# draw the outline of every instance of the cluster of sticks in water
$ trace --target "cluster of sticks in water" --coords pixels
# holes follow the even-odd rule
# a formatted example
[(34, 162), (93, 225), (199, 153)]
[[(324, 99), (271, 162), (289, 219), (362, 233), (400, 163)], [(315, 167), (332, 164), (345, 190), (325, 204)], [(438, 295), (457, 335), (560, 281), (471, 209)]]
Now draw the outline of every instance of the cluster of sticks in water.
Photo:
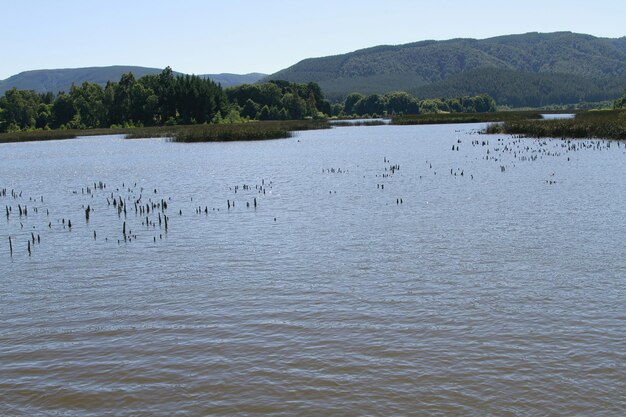
[[(89, 199), (89, 205), (80, 205), (90, 237), (97, 241), (99, 237), (96, 228), (89, 229), (91, 217), (96, 214), (96, 207), (115, 210), (118, 219), (117, 232), (105, 231), (105, 241), (114, 240), (119, 244), (131, 242), (138, 239), (140, 235), (150, 234), (154, 243), (166, 237), (170, 227), (172, 210), (176, 216), (183, 216), (183, 209), (171, 210), (172, 198), (160, 196), (156, 188), (146, 190), (135, 183), (132, 187), (124, 185), (111, 191), (105, 182), (99, 181), (87, 187), (72, 191), (72, 193)], [(517, 137), (495, 139), (493, 146), (489, 140), (471, 140), (470, 145), (475, 148), (484, 148), (483, 156), (477, 158), (495, 163), (503, 173), (519, 162), (532, 162), (550, 157), (565, 157), (570, 161), (570, 153), (583, 150), (608, 150), (614, 145), (621, 149), (622, 142), (607, 140), (531, 140)], [(73, 224), (71, 219), (63, 217), (56, 217), (55, 224), (51, 219), (50, 209), (45, 207), (46, 201), (43, 196), (22, 198), (22, 192), (0, 188), (0, 197), (13, 203), (4, 205), (7, 225), (16, 218), (22, 231), (20, 245), (9, 232), (8, 247), (11, 258), (17, 246), (24, 245), (25, 252), (31, 257), (36, 247), (42, 243), (43, 230), (51, 230), (59, 224), (64, 230), (72, 231)], [(263, 179), (259, 185), (236, 185), (227, 188), (229, 192), (245, 200), (246, 209), (257, 209), (261, 198), (272, 188), (273, 182)], [(384, 157), (384, 170), (377, 176), (377, 189), (385, 191), (385, 181), (401, 170), (400, 164), (392, 164), (388, 158)], [(474, 174), (467, 174), (467, 168), (454, 167), (450, 169), (450, 176), (474, 179)], [(207, 205), (197, 205), (194, 209), (196, 215), (207, 215), (211, 212), (219, 212), (221, 208), (211, 208)], [(321, 174), (349, 174), (350, 170), (341, 168), (323, 168)], [(236, 202), (234, 197), (226, 200), (223, 208), (229, 211), (235, 209)], [(425, 161), (430, 175), (437, 176), (437, 168), (433, 166), (433, 161)], [(451, 148), (451, 152), (460, 152), (463, 141), (458, 138)], [(558, 184), (553, 174), (544, 181), (549, 185)], [(404, 204), (404, 199), (400, 196), (394, 197), (396, 205)], [(132, 227), (141, 229), (141, 233), (133, 233)], [(45, 220), (40, 219), (44, 212)], [(420, 180), (426, 175), (419, 175)]]
[[(113, 233), (112, 240), (116, 240), (118, 244), (133, 242), (139, 238), (140, 233), (133, 233), (132, 227), (140, 228), (144, 235), (149, 232), (154, 243), (166, 237), (171, 225), (171, 197), (160, 197), (157, 189), (146, 190), (135, 183), (132, 187), (123, 183), (121, 188), (110, 191), (105, 182), (99, 181), (89, 186), (71, 192), (72, 195), (79, 195), (89, 199), (90, 203), (81, 205), (81, 210), (84, 214), (83, 221), (94, 241), (100, 237), (96, 228), (89, 229), (90, 223), (98, 205), (114, 210), (117, 215), (119, 234)], [(42, 229), (52, 230), (58, 225), (70, 233), (75, 225), (70, 218), (61, 217), (52, 223), (50, 208), (44, 208), (45, 202), (44, 196), (29, 197), (27, 202), (22, 196), (24, 192), (2, 188), (0, 192), (0, 198), (13, 200), (13, 204), (5, 204), (5, 212), (7, 223), (11, 222), (14, 218), (18, 220), (20, 230), (31, 229), (30, 236), (25, 245), (28, 256), (32, 256), (36, 245), (41, 244)], [(241, 198), (249, 198), (245, 203), (246, 208), (258, 208), (260, 198), (266, 195), (274, 184), (262, 178), (261, 183), (253, 186), (246, 184), (229, 187), (229, 192), (241, 195), (243, 191), (249, 194)], [(208, 205), (195, 207), (195, 214), (207, 215), (211, 212), (219, 212), (220, 208), (209, 209)], [(13, 257), (15, 241), (13, 237), (8, 235), (9, 255)], [(235, 198), (225, 200), (225, 209), (230, 210), (235, 208)], [(41, 214), (45, 213), (45, 222), (39, 217), (35, 219), (40, 213), (41, 208)], [(183, 216), (183, 212), (180, 208), (174, 215)], [(108, 243), (110, 235), (103, 238)], [(249, 195), (254, 192), (254, 197)], [(106, 206), (102, 204), (106, 200)]]

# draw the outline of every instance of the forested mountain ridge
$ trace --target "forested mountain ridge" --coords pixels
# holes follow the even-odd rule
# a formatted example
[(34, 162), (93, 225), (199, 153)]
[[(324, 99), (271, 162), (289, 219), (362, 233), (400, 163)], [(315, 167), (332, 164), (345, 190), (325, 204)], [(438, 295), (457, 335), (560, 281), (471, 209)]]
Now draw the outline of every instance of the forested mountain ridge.
[[(137, 79), (145, 75), (155, 75), (161, 73), (162, 69), (136, 66), (107, 66), (105, 67), (94, 67), (63, 69), (50, 69), (26, 71), (0, 81), (0, 95), (14, 87), (20, 90), (31, 90), (41, 93), (51, 92), (56, 94), (61, 91), (69, 92), (72, 84), (80, 85), (84, 82), (94, 83), (105, 86), (108, 81), (117, 81), (125, 73), (132, 72)], [(253, 83), (264, 77), (266, 74), (254, 73), (244, 75), (223, 73), (225, 74), (206, 74), (198, 75), (202, 78), (208, 78), (224, 87), (229, 87), (249, 83)], [(175, 76), (183, 74), (174, 71)]]
[[(602, 38), (568, 32), (558, 32), (500, 36), (483, 40), (469, 39), (455, 39), (443, 41), (426, 41), (394, 46), (379, 46), (341, 55), (307, 59), (268, 77), (268, 79), (282, 79), (294, 82), (317, 82), (329, 98), (338, 99), (352, 92), (381, 93), (398, 90), (408, 91), (423, 97), (448, 97), (470, 95), (480, 92), (488, 92), (500, 105), (528, 106), (614, 99), (623, 92), (623, 83), (626, 79), (626, 37), (616, 39)], [(475, 87), (477, 80), (483, 85), (479, 92)], [(525, 93), (526, 83), (531, 83)]]

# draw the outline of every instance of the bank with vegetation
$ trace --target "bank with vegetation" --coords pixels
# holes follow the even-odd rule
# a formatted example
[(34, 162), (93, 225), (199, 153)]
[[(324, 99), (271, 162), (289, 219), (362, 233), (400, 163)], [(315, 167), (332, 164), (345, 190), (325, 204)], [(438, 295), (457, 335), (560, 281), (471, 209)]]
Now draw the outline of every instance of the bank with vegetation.
[(123, 135), (128, 139), (151, 138), (166, 138), (174, 142), (211, 142), (263, 140), (288, 138), (293, 136), (294, 132), (308, 130), (324, 129), (332, 127), (327, 120), (308, 120), (280, 121), (255, 121), (247, 123), (184, 125), (114, 128), (37, 130), (13, 132), (0, 134), (0, 143), (13, 143), (31, 141), (41, 141), (71, 139), (78, 137), (109, 135)]
[[(175, 75), (169, 67), (158, 74), (145, 75), (136, 79), (132, 73), (124, 73), (118, 82), (108, 82), (104, 87), (98, 84), (86, 82), (79, 86), (73, 85), (68, 92), (39, 94), (33, 91), (10, 89), (0, 99), (0, 133), (47, 131), (56, 133), (30, 134), (35, 139), (72, 137), (74, 133), (57, 131), (80, 131), (81, 135), (92, 129), (117, 129), (120, 134), (132, 128), (143, 127), (216, 124), (238, 124), (252, 121), (322, 119), (333, 117), (366, 117), (405, 114), (455, 112), (483, 112), (495, 110), (495, 102), (487, 95), (443, 100), (422, 100), (403, 92), (380, 95), (349, 94), (344, 101), (332, 104), (316, 83), (301, 84), (284, 81), (270, 81), (265, 83), (244, 85), (225, 89), (211, 80), (196, 76)], [(12, 138), (25, 138), (30, 135), (21, 134)]]
[[(486, 94), (448, 99), (420, 99), (405, 92), (365, 95), (357, 93), (348, 94), (342, 102), (332, 103), (326, 99), (319, 85), (312, 82), (308, 84), (278, 81), (244, 85), (225, 89), (211, 80), (196, 76), (175, 75), (169, 67), (158, 74), (146, 75), (137, 79), (130, 73), (123, 74), (118, 82), (109, 82), (103, 87), (98, 84), (86, 82), (79, 86), (73, 85), (69, 92), (39, 94), (33, 91), (11, 89), (0, 98), (0, 143), (33, 140), (63, 139), (89, 135), (124, 134), (130, 137), (168, 137), (178, 141), (256, 140), (289, 137), (293, 131), (328, 127), (327, 119), (391, 117), (394, 125), (457, 123), (503, 122), (489, 127), (488, 131), (536, 136), (558, 136), (581, 137), (597, 136), (621, 138), (622, 118), (611, 113), (584, 113), (572, 121), (564, 120), (535, 122), (541, 117), (538, 111), (515, 111), (497, 112), (495, 100)], [(615, 102), (615, 108), (626, 107), (626, 95)], [(272, 121), (282, 123), (260, 123)]]
[(626, 139), (626, 109), (616, 109), (614, 110), (604, 110), (590, 111), (579, 113), (573, 119), (541, 120), (513, 120), (490, 125), (486, 128), (485, 133), (492, 134), (511, 134), (537, 138), (598, 138), (622, 140)]
[(541, 120), (542, 116), (540, 112), (536, 111), (493, 111), (485, 113), (430, 113), (420, 114), (398, 115), (392, 117), (391, 124), (399, 125), (445, 124), (472, 123), (499, 122), (522, 120)]
[(485, 129), (485, 133), (494, 134), (498, 133), (520, 135), (537, 138), (598, 138), (622, 140), (626, 139), (626, 94), (614, 101), (612, 110), (594, 110), (577, 113), (573, 119), (544, 120), (516, 119), (507, 120), (502, 123), (495, 123), (490, 125)]

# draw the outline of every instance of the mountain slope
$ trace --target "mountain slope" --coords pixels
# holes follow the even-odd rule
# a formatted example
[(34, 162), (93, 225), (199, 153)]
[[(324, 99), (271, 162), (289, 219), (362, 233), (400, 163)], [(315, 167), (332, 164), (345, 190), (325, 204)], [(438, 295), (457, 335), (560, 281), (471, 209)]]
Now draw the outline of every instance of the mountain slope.
[(137, 78), (144, 75), (161, 73), (162, 69), (131, 66), (112, 66), (108, 67), (96, 67), (65, 69), (37, 70), (23, 72), (8, 78), (0, 82), (0, 94), (14, 87), (21, 90), (33, 90), (39, 92), (50, 92), (68, 91), (73, 83), (79, 85), (85, 82), (91, 82), (105, 85), (107, 81), (118, 81), (123, 73), (132, 72)]
[[(469, 91), (473, 82), (479, 78), (493, 92), (499, 104), (509, 104), (506, 99), (519, 93), (507, 90), (507, 83), (519, 91), (519, 79), (542, 84), (547, 93), (538, 100), (532, 97), (517, 99), (516, 105), (532, 105), (549, 97), (553, 100), (561, 100), (553, 90), (566, 87), (574, 91), (563, 95), (562, 100), (570, 100), (576, 95), (576, 100), (607, 99), (616, 97), (624, 88), (607, 87), (607, 81), (626, 76), (626, 38), (610, 39), (568, 32), (547, 33), (535, 33), (503, 36), (481, 40), (471, 39), (455, 39), (444, 41), (427, 41), (395, 46), (379, 46), (336, 56), (308, 59), (268, 77), (268, 79), (283, 79), (294, 82), (317, 81), (330, 98), (339, 98), (351, 92), (378, 93), (400, 90), (417, 92), (427, 97), (445, 97), (464, 89)], [(551, 77), (547, 74), (560, 75)]]
[(253, 84), (267, 76), (267, 74), (258, 73), (240, 74), (223, 73), (219, 74), (206, 74), (200, 75), (201, 77), (208, 78), (224, 87), (224, 88), (236, 86), (244, 84)]
[[(50, 92), (69, 91), (72, 83), (79, 85), (85, 82), (97, 83), (104, 86), (109, 81), (118, 81), (123, 73), (132, 72), (136, 78), (146, 75), (160, 73), (163, 69), (134, 66), (108, 66), (106, 67), (96, 67), (65, 69), (39, 70), (27, 71), (0, 81), (0, 94), (14, 87), (21, 90), (33, 90), (39, 92)], [(248, 83), (254, 83), (266, 75), (264, 74), (253, 73), (244, 75), (232, 74), (205, 74), (200, 76), (209, 78), (225, 87), (233, 86)]]

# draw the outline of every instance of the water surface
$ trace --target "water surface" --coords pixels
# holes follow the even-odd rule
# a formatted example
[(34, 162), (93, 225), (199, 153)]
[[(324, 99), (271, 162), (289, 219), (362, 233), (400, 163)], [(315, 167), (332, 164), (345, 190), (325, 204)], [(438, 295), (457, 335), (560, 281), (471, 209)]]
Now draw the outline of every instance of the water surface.
[[(161, 140), (125, 140), (120, 137), (0, 145), (0, 187), (9, 189), (0, 203), (13, 211), (0, 221), (0, 415), (335, 415), (624, 416), (626, 384), (626, 212), (626, 146), (619, 142), (516, 139), (473, 134), (481, 125), (359, 127), (303, 132), (293, 139), (245, 143), (174, 144)], [(167, 201), (169, 207), (139, 214), (134, 211), (137, 206)], [(127, 208), (126, 216), (109, 203), (121, 197)], [(157, 214), (170, 216), (167, 233)], [(28, 207), (28, 215), (19, 218), (17, 205)], [(13, 239), (14, 254), (9, 256), (8, 235)], [(89, 222), (84, 218), (87, 205), (91, 210)]]

